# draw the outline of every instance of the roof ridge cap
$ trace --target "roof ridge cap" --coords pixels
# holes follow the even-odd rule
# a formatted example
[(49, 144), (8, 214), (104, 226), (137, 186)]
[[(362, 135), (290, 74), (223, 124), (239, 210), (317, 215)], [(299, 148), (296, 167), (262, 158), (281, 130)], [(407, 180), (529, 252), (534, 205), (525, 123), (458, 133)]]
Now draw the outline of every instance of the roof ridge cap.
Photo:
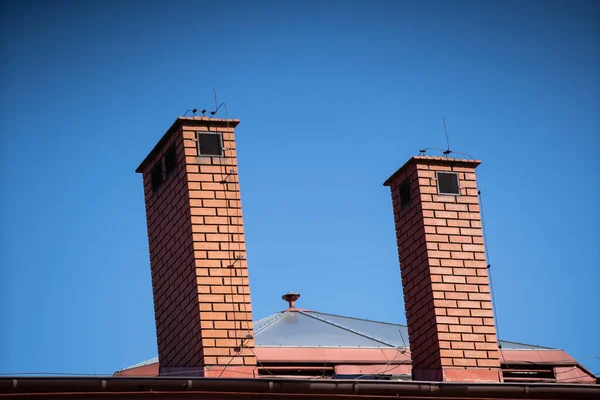
[[(356, 335), (361, 336), (370, 340), (384, 344), (393, 348), (397, 348), (394, 344), (377, 337), (373, 336), (367, 334), (357, 330), (326, 319), (327, 318), (321, 318), (317, 316), (307, 314), (303, 312), (299, 312), (311, 318), (316, 319), (336, 327), (350, 332)], [(319, 313), (322, 314), (324, 313)]]
[(374, 320), (362, 318), (352, 317), (342, 315), (312, 311), (320, 314), (327, 315), (337, 317), (350, 319), (355, 320), (364, 321), (388, 325), (400, 326), (406, 328), (409, 326), (401, 324), (388, 322)]

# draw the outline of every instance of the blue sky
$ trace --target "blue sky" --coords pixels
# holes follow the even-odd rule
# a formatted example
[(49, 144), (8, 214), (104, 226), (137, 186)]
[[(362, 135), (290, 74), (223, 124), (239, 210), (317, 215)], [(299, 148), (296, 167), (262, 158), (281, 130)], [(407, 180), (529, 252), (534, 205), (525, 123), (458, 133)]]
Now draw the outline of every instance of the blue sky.
[(325, 312), (400, 323), (405, 323), (390, 196), (382, 182), (420, 148), (445, 146), (442, 117), (446, 118), (453, 149), (484, 160), (477, 172), (483, 195), (501, 339), (565, 349), (596, 373), (600, 368), (600, 303), (599, 156), (599, 7), (593, 2), (372, 2), (176, 2), (21, 2), (1, 2), (0, 178), (0, 373), (52, 372), (105, 374), (157, 355), (142, 181), (133, 171), (176, 117), (190, 108), (212, 108), (214, 87), (232, 116), (241, 119), (237, 137), (254, 315), (256, 319), (286, 308), (279, 296), (291, 289), (302, 293), (298, 306)]

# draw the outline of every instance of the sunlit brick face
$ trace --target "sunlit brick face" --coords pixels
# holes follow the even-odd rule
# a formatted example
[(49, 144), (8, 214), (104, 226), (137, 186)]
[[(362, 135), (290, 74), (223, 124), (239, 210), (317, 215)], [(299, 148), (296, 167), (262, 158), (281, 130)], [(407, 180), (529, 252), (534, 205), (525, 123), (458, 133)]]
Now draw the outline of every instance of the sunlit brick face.
[(234, 128), (239, 122), (201, 118), (179, 118), (137, 171), (143, 173), (159, 357), (162, 374), (182, 374), (204, 376), (228, 376), (251, 377), (255, 372), (256, 361), (253, 349), (254, 345), (248, 275), (238, 176)]
[(484, 248), (475, 170), (481, 162), (433, 157), (414, 157), (384, 183), (391, 189), (402, 281), (409, 334), (414, 380), (469, 381), (501, 381), (499, 356)]

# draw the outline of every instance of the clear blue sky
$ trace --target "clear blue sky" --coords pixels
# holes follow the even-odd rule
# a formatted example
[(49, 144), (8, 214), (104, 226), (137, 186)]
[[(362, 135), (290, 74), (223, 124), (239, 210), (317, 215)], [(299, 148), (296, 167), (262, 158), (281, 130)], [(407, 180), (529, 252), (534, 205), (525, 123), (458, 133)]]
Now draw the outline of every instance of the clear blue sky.
[(157, 355), (142, 182), (135, 168), (177, 116), (192, 108), (212, 108), (214, 87), (234, 118), (241, 118), (237, 138), (255, 320), (286, 308), (279, 296), (290, 289), (302, 292), (299, 307), (351, 316), (405, 323), (390, 196), (382, 182), (421, 147), (444, 147), (442, 116), (446, 118), (453, 148), (483, 160), (478, 176), (483, 195), (501, 338), (565, 349), (596, 373), (600, 367), (600, 331), (600, 232), (599, 7), (593, 1), (501, 2), (344, 2), (322, 1), (282, 2), (149, 2), (136, 1), (74, 2), (1, 2), (1, 46), (0, 243), (0, 373), (23, 372), (108, 373)]

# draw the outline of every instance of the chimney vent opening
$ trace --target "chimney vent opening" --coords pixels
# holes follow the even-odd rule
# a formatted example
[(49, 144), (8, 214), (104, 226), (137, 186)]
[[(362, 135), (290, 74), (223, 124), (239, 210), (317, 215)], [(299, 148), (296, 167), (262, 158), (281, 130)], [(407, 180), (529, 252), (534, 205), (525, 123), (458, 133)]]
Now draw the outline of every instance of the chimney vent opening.
[(155, 192), (159, 189), (163, 182), (162, 160), (161, 158), (153, 168), (152, 167), (151, 174), (151, 182), (153, 191)]
[(460, 195), (459, 180), (458, 174), (454, 172), (436, 172), (438, 192), (439, 194), (448, 195)]
[(197, 132), (198, 146), (198, 156), (222, 156), (223, 154), (222, 136), (220, 132)]
[(165, 175), (168, 177), (176, 170), (177, 166), (177, 155), (175, 145), (174, 143), (166, 152), (164, 157), (165, 167)]
[(401, 207), (403, 208), (405, 206), (410, 202), (411, 198), (411, 194), (409, 181), (407, 180), (400, 185), (399, 191)]

